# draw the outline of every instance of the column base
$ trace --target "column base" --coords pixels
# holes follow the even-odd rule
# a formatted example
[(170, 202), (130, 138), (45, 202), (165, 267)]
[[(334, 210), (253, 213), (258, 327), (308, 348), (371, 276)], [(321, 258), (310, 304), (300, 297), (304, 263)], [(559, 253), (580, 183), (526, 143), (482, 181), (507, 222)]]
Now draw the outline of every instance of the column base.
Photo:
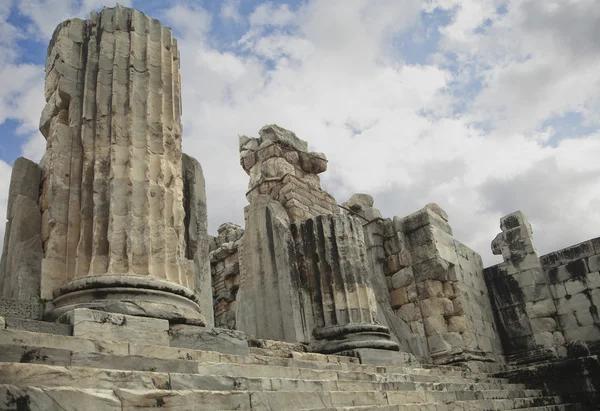
[(396, 342), (392, 341), (388, 327), (377, 324), (355, 324), (338, 325), (320, 328), (314, 330), (313, 335), (316, 340), (311, 343), (311, 351), (328, 354), (363, 348), (369, 348), (394, 351), (399, 351), (400, 347)]
[(108, 312), (138, 316), (165, 319), (171, 322), (205, 326), (206, 323), (198, 305), (196, 296), (190, 289), (168, 281), (150, 277), (119, 275), (105, 275), (78, 279), (68, 283), (54, 290), (53, 310), (50, 316), (54, 319), (76, 308), (88, 308)]

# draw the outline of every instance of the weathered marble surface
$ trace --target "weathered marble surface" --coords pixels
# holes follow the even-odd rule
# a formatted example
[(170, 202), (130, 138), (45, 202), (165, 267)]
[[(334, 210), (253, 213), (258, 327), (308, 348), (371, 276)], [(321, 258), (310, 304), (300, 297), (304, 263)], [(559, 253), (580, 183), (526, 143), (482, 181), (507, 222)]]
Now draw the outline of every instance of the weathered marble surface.
[(259, 138), (240, 137), (240, 154), (242, 167), (250, 177), (247, 195), (248, 202), (253, 203), (255, 197), (266, 194), (280, 202), (285, 208), (289, 215), (291, 222), (322, 214), (335, 214), (339, 213), (335, 199), (320, 187), (320, 181), (318, 174), (324, 172), (327, 167), (327, 159), (323, 153), (309, 152), (307, 142), (297, 137), (293, 132), (273, 124), (264, 126), (259, 132)]
[(38, 204), (40, 188), (41, 169), (37, 164), (20, 156), (13, 165), (7, 208), (7, 219), (3, 249), (0, 264), (0, 297), (27, 300), (37, 301), (40, 295), (41, 263), (43, 256), (41, 229), (42, 218)]
[(305, 327), (303, 322), (304, 310), (298, 293), (299, 281), (294, 243), (290, 226), (290, 218), (281, 203), (266, 195), (255, 196), (252, 203), (246, 208), (246, 228), (244, 236), (243, 256), (242, 260), (245, 271), (240, 280), (240, 287), (237, 298), (236, 327), (250, 336), (261, 338), (297, 342), (307, 342), (311, 340), (310, 330)]
[(53, 279), (44, 291), (45, 296), (55, 287), (76, 278), (109, 274), (151, 275), (193, 288), (193, 279), (183, 263), (184, 224), (181, 140), (179, 59), (177, 43), (170, 31), (157, 21), (135, 10), (117, 6), (91, 15), (89, 20), (67, 20), (57, 27), (50, 44), (46, 66), (46, 106), (40, 122), (40, 129), (48, 141), (48, 148), (41, 164), (43, 169), (41, 206), (43, 214), (43, 236), (46, 253), (43, 268), (43, 276)]
[(169, 345), (169, 325), (168, 321), (161, 319), (139, 317), (113, 313), (109, 313), (81, 308), (83, 309), (75, 309), (69, 317), (69, 321), (73, 326), (73, 336), (90, 339), (118, 341), (124, 341), (144, 344)]
[(213, 311), (211, 277), (209, 250), (208, 221), (205, 182), (203, 171), (199, 161), (183, 153), (182, 162), (182, 173), (184, 194), (183, 198), (185, 215), (184, 221), (185, 231), (185, 259), (193, 266), (188, 269), (193, 272), (194, 280), (194, 291), (198, 297), (198, 304), (202, 313), (207, 327), (214, 327), (214, 315)]
[(175, 324), (170, 327), (169, 333), (170, 337), (170, 345), (173, 347), (221, 352), (226, 354), (245, 355), (249, 354), (248, 342), (246, 336), (243, 332), (232, 330), (216, 328), (205, 328), (196, 326), (181, 324)]

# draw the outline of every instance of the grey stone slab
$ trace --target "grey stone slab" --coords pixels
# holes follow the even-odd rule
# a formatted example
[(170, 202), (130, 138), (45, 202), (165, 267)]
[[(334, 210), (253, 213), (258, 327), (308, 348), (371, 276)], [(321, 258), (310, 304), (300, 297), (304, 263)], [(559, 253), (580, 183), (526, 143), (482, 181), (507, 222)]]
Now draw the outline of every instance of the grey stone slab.
[(128, 411), (161, 407), (166, 409), (189, 410), (195, 409), (218, 410), (231, 410), (248, 411), (256, 408), (251, 406), (249, 394), (245, 392), (194, 391), (156, 390), (146, 390), (116, 389), (115, 394), (120, 398), (122, 405), (122, 411)]
[(246, 336), (243, 332), (234, 330), (215, 328), (205, 328), (196, 326), (180, 324), (170, 326), (169, 332), (171, 347), (185, 348), (199, 350), (215, 351), (227, 354), (244, 355), (249, 355), (249, 351), (248, 342)]
[(86, 389), (80, 389), (68, 387), (41, 388), (10, 385), (0, 385), (0, 409), (7, 410), (46, 411), (52, 410), (71, 411), (78, 411), (82, 410), (91, 411), (121, 411), (121, 402), (112, 390)]
[(85, 388), (100, 389), (113, 389), (117, 387), (136, 389), (164, 389), (169, 386), (169, 377), (168, 373), (107, 370), (84, 367), (66, 367), (41, 364), (13, 363), (0, 363), (0, 384), (12, 384), (20, 386)]
[(360, 359), (361, 364), (365, 364), (381, 366), (388, 366), (392, 365), (397, 366), (403, 366), (410, 365), (415, 366), (419, 364), (417, 360), (413, 355), (409, 353), (385, 350), (371, 349), (366, 348), (364, 349), (360, 349), (354, 350)]
[(0, 353), (0, 362), (8, 362), (29, 363), (53, 365), (66, 366), (71, 365), (71, 352), (70, 350), (20, 345), (1, 344)]
[(125, 342), (107, 341), (98, 341), (81, 338), (58, 335), (37, 333), (18, 330), (6, 330), (0, 330), (0, 345), (10, 344), (17, 345), (25, 345), (35, 347), (40, 347), (66, 349), (75, 351), (92, 352), (103, 352), (109, 354), (127, 355), (129, 352), (129, 344)]
[(20, 318), (6, 316), (6, 329), (20, 330), (38, 333), (51, 334), (69, 336), (73, 334), (73, 327), (69, 324), (64, 324)]
[(187, 373), (192, 374), (197, 372), (198, 365), (196, 362), (182, 359), (167, 359), (146, 357), (133, 355), (123, 356), (116, 356), (99, 353), (79, 352), (73, 352), (71, 359), (71, 365), (76, 366), (89, 367), (107, 369), (131, 370), (138, 371), (164, 372), (177, 373)]
[(75, 309), (72, 314), (73, 336), (102, 340), (125, 341), (136, 343), (160, 345), (169, 345), (169, 325), (168, 320), (133, 316), (121, 314), (108, 313), (100, 311), (87, 309)]
[(12, 298), (0, 298), (0, 315), (27, 319), (41, 320), (43, 311), (43, 307), (38, 301), (29, 301)]

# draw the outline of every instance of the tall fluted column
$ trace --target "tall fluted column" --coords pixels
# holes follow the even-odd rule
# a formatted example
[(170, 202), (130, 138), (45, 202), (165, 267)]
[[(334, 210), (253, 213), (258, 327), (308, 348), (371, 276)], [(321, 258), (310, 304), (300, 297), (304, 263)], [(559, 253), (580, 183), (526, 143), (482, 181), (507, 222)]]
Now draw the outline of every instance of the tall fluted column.
[(377, 322), (377, 304), (370, 278), (362, 225), (356, 218), (346, 215), (319, 215), (293, 224), (291, 228), (296, 246), (301, 298), (303, 302), (306, 323), (316, 341), (315, 348), (322, 352), (335, 352), (358, 348), (374, 348), (399, 350), (398, 344), (390, 340), (389, 328)]
[(139, 11), (118, 6), (92, 14), (89, 20), (68, 20), (57, 27), (49, 47), (46, 65), (46, 105), (40, 127), (49, 144), (42, 162), (42, 226), (45, 255), (42, 265), (42, 298), (54, 298), (56, 316), (75, 306), (91, 306), (113, 311), (161, 317), (202, 321), (198, 306), (193, 263), (186, 258), (181, 140), (182, 134), (178, 44), (169, 29)]

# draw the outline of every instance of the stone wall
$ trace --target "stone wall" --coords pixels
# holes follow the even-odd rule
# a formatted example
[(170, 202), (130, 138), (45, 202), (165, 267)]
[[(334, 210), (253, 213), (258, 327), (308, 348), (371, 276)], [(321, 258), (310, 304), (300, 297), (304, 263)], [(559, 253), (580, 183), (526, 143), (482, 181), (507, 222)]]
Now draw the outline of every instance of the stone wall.
[(292, 222), (324, 214), (339, 214), (338, 206), (334, 198), (320, 187), (320, 179), (318, 175), (327, 169), (327, 160), (324, 154), (315, 152), (308, 152), (307, 143), (296, 136), (293, 132), (274, 125), (267, 125), (259, 131), (260, 138), (240, 137), (240, 147), (241, 165), (250, 177), (248, 191), (246, 196), (249, 202), (256, 196), (265, 194), (278, 201), (284, 206)]
[(214, 323), (216, 327), (232, 329), (236, 329), (236, 300), (240, 282), (240, 259), (244, 230), (236, 224), (226, 223), (220, 226), (218, 230), (218, 236), (213, 238), (211, 244), (210, 259), (212, 283), (214, 311)]
[(373, 198), (365, 194), (356, 194), (343, 205), (346, 213), (354, 214), (362, 218), (372, 269), (373, 283), (377, 285), (379, 276), (383, 282), (383, 289), (379, 290), (378, 301), (390, 307), (395, 321), (387, 315), (385, 319), (399, 340), (409, 346), (411, 352), (439, 363), (463, 362), (472, 360), (503, 363), (502, 348), (497, 332), (486, 285), (483, 279), (483, 268), (481, 258), (478, 254), (453, 238), (447, 215), (438, 205), (430, 204), (421, 210), (402, 218), (384, 219), (373, 205)]
[(492, 244), (494, 254), (502, 254), (505, 262), (485, 269), (486, 280), (493, 293), (492, 301), (507, 359), (511, 363), (530, 363), (568, 356), (573, 344), (585, 344), (584, 350), (597, 351), (600, 339), (600, 320), (597, 313), (600, 302), (600, 239), (595, 239), (539, 257), (533, 243), (533, 233), (530, 225), (522, 212), (516, 212), (501, 218), (501, 231)]
[(557, 326), (562, 330), (566, 342), (581, 341), (595, 348), (600, 342), (600, 320), (599, 316), (600, 298), (600, 238), (596, 238), (540, 257), (540, 262), (545, 274), (549, 280), (551, 294), (555, 302)]
[(397, 315), (409, 324), (412, 330), (426, 340), (429, 354), (435, 363), (449, 363), (469, 361), (502, 361), (502, 348), (496, 331), (486, 284), (483, 279), (483, 268), (481, 258), (478, 254), (453, 238), (447, 215), (438, 205), (430, 204), (421, 210), (402, 218), (394, 217), (392, 237), (385, 243), (388, 254), (386, 265), (391, 304)]

